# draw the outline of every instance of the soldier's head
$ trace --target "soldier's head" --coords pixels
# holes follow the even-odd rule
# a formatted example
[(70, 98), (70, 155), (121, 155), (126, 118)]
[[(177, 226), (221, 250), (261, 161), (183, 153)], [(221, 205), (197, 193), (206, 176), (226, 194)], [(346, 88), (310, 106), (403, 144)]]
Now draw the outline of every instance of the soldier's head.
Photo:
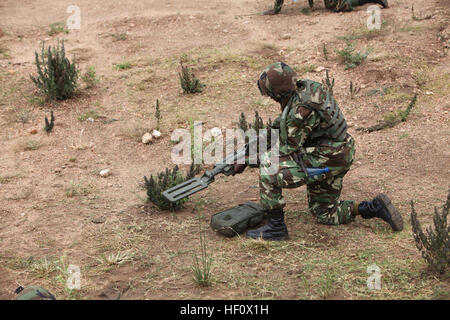
[(297, 88), (296, 84), (298, 80), (298, 76), (296, 72), (290, 67), (286, 64), (282, 62), (276, 62), (266, 67), (260, 76), (257, 82), (258, 87), (260, 91), (263, 96), (268, 96), (278, 102), (282, 104), (290, 98)]

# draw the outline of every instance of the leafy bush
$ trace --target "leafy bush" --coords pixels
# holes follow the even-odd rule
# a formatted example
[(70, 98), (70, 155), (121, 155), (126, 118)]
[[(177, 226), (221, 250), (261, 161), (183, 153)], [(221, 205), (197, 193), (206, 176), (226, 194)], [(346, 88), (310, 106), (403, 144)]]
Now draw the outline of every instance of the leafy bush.
[(447, 223), (447, 217), (450, 205), (450, 189), (449, 191), (446, 204), (444, 205), (441, 215), (435, 206), (435, 210), (433, 219), (434, 225), (434, 231), (431, 226), (426, 229), (426, 235), (422, 230), (421, 225), (417, 218), (417, 214), (415, 211), (413, 202), (411, 200), (411, 206), (412, 210), (411, 215), (411, 224), (417, 249), (421, 252), (422, 256), (429, 265), (432, 271), (441, 274), (445, 274), (447, 268), (450, 262), (449, 256), (450, 246), (450, 240), (449, 236), (450, 228)]
[(345, 70), (354, 68), (358, 65), (359, 65), (366, 59), (369, 54), (371, 50), (370, 49), (368, 50), (364, 53), (358, 52), (354, 53), (355, 49), (350, 41), (347, 41), (346, 47), (342, 50), (336, 50), (336, 52), (341, 58), (344, 62), (346, 66)]
[(200, 80), (196, 78), (193, 72), (189, 68), (184, 66), (182, 62), (180, 62), (181, 68), (181, 73), (179, 74), (180, 82), (182, 88), (184, 93), (192, 94), (202, 92), (205, 85), (201, 83), (200, 84)]
[(64, 100), (71, 97), (77, 87), (77, 82), (79, 75), (79, 70), (75, 62), (71, 63), (65, 54), (64, 40), (60, 44), (59, 40), (56, 47), (49, 46), (46, 50), (42, 45), (42, 50), (40, 55), (35, 51), (35, 62), (37, 69), (37, 77), (30, 75), (31, 79), (35, 84), (49, 99), (56, 100)]
[(174, 203), (169, 202), (161, 193), (166, 190), (190, 179), (194, 177), (198, 173), (199, 167), (192, 164), (188, 172), (184, 177), (178, 166), (176, 166), (171, 170), (167, 169), (163, 172), (162, 172), (155, 176), (151, 175), (149, 180), (145, 175), (144, 177), (145, 185), (147, 192), (147, 200), (153, 203), (163, 210), (167, 210), (174, 211), (181, 208), (187, 199), (182, 199)]

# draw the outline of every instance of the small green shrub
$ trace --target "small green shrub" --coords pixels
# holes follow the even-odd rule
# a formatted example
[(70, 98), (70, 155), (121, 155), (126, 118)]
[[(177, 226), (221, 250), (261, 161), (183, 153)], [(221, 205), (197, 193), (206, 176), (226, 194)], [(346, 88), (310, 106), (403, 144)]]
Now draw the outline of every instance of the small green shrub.
[(166, 190), (190, 179), (194, 177), (198, 173), (199, 167), (192, 164), (189, 170), (185, 176), (183, 175), (178, 166), (176, 166), (171, 170), (167, 169), (163, 172), (159, 173), (159, 174), (155, 176), (151, 175), (149, 180), (145, 175), (144, 178), (145, 185), (147, 192), (147, 201), (151, 202), (163, 210), (167, 210), (174, 211), (183, 207), (183, 205), (188, 199), (185, 198), (174, 203), (169, 202), (161, 193)]
[(352, 81), (350, 81), (350, 96), (352, 100), (353, 100), (355, 96), (359, 93), (360, 89), (360, 87), (356, 86), (354, 86)]
[(129, 69), (133, 66), (132, 65), (130, 62), (126, 61), (123, 62), (114, 64), (117, 70), (124, 70)]
[(182, 88), (184, 93), (192, 94), (202, 92), (205, 85), (201, 83), (200, 84), (200, 80), (196, 78), (193, 72), (189, 68), (184, 66), (182, 62), (180, 62), (181, 68), (181, 73), (179, 74), (180, 82)]
[(400, 110), (396, 113), (391, 112), (384, 116), (382, 121), (379, 121), (376, 125), (365, 128), (358, 128), (355, 130), (360, 131), (373, 132), (388, 128), (391, 128), (402, 122), (406, 121), (408, 116), (415, 105), (417, 101), (417, 93), (411, 101), (408, 106), (405, 110)]
[(200, 233), (199, 231), (200, 241), (201, 255), (200, 260), (197, 256), (197, 254), (193, 253), (193, 263), (191, 267), (193, 274), (193, 279), (195, 283), (201, 286), (206, 286), (210, 285), (212, 280), (211, 271), (212, 257), (207, 254), (207, 248), (205, 240), (205, 233), (199, 224)]
[(154, 115), (156, 120), (157, 125), (156, 126), (156, 130), (160, 131), (160, 124), (162, 117), (160, 111), (160, 104), (158, 99), (156, 100), (155, 113)]
[(345, 64), (346, 66), (345, 70), (354, 68), (359, 65), (366, 59), (369, 54), (371, 50), (372, 49), (368, 49), (365, 53), (358, 52), (354, 53), (355, 49), (350, 41), (347, 41), (346, 46), (343, 50), (336, 50), (336, 52), (341, 58)]
[(329, 91), (330, 94), (333, 95), (333, 90), (335, 82), (335, 80), (334, 78), (330, 79), (329, 75), (329, 71), (327, 69), (326, 72), (326, 77), (323, 81), (322, 79), (322, 84), (325, 90)]
[(99, 83), (99, 79), (96, 76), (96, 72), (94, 67), (92, 66), (90, 66), (86, 72), (82, 75), (81, 79), (85, 82), (87, 90), (88, 89), (94, 87)]
[(328, 50), (325, 43), (323, 45), (323, 52), (325, 60), (329, 61), (328, 60)]
[(119, 33), (111, 34), (111, 37), (116, 41), (123, 41), (127, 39), (127, 36), (128, 38), (127, 32), (122, 32), (124, 33)]
[(50, 122), (46, 116), (45, 118), (45, 122), (44, 131), (48, 133), (49, 133), (53, 130), (55, 117), (54, 116), (53, 111), (51, 111), (51, 117)]
[(65, 23), (63, 22), (55, 22), (57, 23), (50, 24), (49, 28), (48, 35), (52, 36), (56, 34), (62, 33), (68, 34), (69, 32), (69, 31), (66, 27)]
[[(238, 123), (239, 128), (243, 130), (245, 132), (249, 129), (254, 129), (258, 135), (260, 130), (260, 129), (264, 129), (268, 125), (265, 125), (262, 119), (259, 115), (258, 111), (255, 111), (255, 118), (253, 122), (252, 123), (248, 122), (247, 121), (244, 113), (241, 113), (239, 120), (239, 125)], [(271, 122), (269, 119), (269, 123)]]
[(447, 223), (447, 218), (450, 205), (450, 189), (449, 191), (446, 203), (443, 208), (442, 213), (439, 213), (436, 206), (433, 219), (434, 231), (431, 226), (426, 229), (426, 235), (422, 230), (421, 224), (417, 218), (417, 214), (415, 211), (413, 201), (411, 201), (411, 206), (412, 210), (411, 215), (411, 223), (415, 242), (418, 249), (422, 256), (429, 265), (432, 271), (441, 274), (445, 274), (450, 262), (449, 256), (450, 248), (450, 238), (449, 236), (450, 228)]
[(58, 43), (56, 47), (49, 46), (46, 50), (43, 44), (40, 56), (36, 51), (35, 54), (35, 62), (37, 69), (37, 77), (30, 75), (31, 79), (34, 83), (49, 99), (56, 100), (64, 100), (71, 97), (77, 87), (77, 82), (79, 75), (79, 69), (75, 62), (72, 62), (66, 57), (65, 52), (64, 41)]

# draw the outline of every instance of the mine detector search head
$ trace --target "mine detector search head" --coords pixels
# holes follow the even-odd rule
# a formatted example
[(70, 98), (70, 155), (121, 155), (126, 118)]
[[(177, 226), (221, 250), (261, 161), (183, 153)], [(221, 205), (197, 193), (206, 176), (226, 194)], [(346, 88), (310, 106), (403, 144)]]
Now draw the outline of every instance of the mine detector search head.
[(165, 191), (161, 194), (170, 202), (175, 202), (187, 197), (208, 187), (210, 183), (214, 182), (216, 175), (221, 174), (228, 176), (234, 173), (234, 163), (245, 156), (249, 147), (247, 143), (247, 145), (214, 166), (213, 170), (209, 171), (207, 170), (200, 178), (196, 177), (184, 182)]

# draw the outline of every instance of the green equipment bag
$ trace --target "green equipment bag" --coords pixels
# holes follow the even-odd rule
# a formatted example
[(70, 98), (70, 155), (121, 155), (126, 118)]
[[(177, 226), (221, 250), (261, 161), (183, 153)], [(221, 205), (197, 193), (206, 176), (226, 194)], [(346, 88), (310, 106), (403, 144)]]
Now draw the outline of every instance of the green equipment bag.
[(265, 215), (265, 211), (261, 205), (256, 203), (248, 202), (215, 214), (211, 218), (211, 222), (210, 224), (213, 230), (227, 237), (232, 237), (245, 231), (250, 228), (254, 227), (263, 222)]

